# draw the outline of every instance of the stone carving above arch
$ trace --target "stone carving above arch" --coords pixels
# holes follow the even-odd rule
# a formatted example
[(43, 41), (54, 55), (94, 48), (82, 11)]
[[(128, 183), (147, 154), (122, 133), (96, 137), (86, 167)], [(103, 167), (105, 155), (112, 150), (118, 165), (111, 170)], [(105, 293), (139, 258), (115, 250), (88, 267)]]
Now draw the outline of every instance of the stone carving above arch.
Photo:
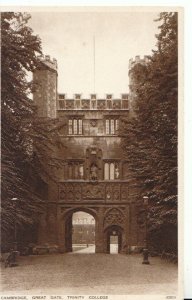
[(97, 200), (100, 202), (102, 201), (118, 203), (121, 202), (129, 202), (129, 188), (127, 183), (107, 182), (100, 182), (97, 180), (93, 180), (90, 182), (67, 182), (59, 184), (59, 201), (67, 203), (75, 202), (78, 203), (81, 201), (86, 202), (92, 200), (92, 199)]
[(119, 201), (120, 199), (120, 184), (114, 184), (113, 189), (113, 198), (115, 201)]
[(80, 185), (73, 183), (67, 183), (69, 184), (65, 184), (60, 187), (59, 198), (61, 201), (65, 200), (65, 202), (76, 201), (81, 201), (81, 197), (82, 191), (81, 185)]
[(95, 185), (93, 184), (86, 184), (83, 188), (83, 199), (104, 199), (105, 195), (104, 190), (104, 184)]
[(113, 208), (109, 210), (106, 215), (104, 221), (104, 227), (106, 227), (110, 225), (123, 225), (125, 221), (125, 217), (123, 213), (120, 209), (116, 208)]
[(127, 185), (122, 185), (121, 188), (121, 200), (123, 201), (127, 201), (129, 194), (128, 185), (126, 184)]

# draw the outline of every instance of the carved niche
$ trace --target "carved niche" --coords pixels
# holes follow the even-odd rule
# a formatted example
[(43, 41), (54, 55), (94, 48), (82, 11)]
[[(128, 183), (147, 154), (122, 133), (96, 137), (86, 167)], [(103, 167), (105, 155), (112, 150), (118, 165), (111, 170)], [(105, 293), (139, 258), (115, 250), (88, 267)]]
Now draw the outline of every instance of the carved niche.
[(128, 199), (128, 194), (129, 192), (127, 184), (126, 185), (122, 185), (121, 188), (121, 200), (123, 201), (127, 201)]
[(113, 200), (113, 191), (112, 184), (106, 184), (106, 201), (110, 201), (109, 202)]
[(104, 226), (107, 227), (105, 226), (116, 225), (123, 225), (125, 221), (125, 217), (123, 213), (120, 209), (114, 208), (112, 208), (107, 214), (105, 217), (104, 222)]
[(112, 201), (114, 202), (125, 201), (123, 202), (128, 201), (128, 188), (127, 184), (122, 184), (116, 183), (112, 182), (114, 183), (107, 183), (106, 186), (105, 191), (106, 189), (106, 201), (110, 202)]
[(63, 199), (65, 202), (74, 201), (80, 201), (81, 199), (82, 188), (80, 184), (70, 183), (66, 184), (65, 184), (61, 186), (60, 187), (59, 198), (62, 202)]
[(74, 190), (75, 200), (77, 201), (81, 201), (81, 196), (82, 190), (81, 185), (78, 185), (78, 184), (74, 186)]
[(101, 149), (98, 148), (94, 146), (90, 146), (92, 147), (87, 148), (86, 152), (85, 169), (85, 175), (87, 180), (95, 181), (96, 180), (102, 180), (102, 153)]
[(113, 197), (114, 201), (119, 201), (121, 197), (120, 194), (120, 184), (114, 184), (113, 187)]
[(66, 200), (67, 196), (66, 198), (67, 192), (67, 185), (62, 185), (62, 187), (60, 187), (59, 194), (59, 200)]

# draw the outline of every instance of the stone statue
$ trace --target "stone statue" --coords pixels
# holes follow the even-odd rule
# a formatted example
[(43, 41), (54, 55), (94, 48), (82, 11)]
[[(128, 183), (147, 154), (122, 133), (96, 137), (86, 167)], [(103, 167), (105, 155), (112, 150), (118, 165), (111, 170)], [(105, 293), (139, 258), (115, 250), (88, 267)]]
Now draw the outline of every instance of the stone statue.
[(98, 178), (97, 172), (98, 170), (97, 166), (94, 164), (93, 163), (90, 169), (90, 179), (93, 180), (97, 180)]

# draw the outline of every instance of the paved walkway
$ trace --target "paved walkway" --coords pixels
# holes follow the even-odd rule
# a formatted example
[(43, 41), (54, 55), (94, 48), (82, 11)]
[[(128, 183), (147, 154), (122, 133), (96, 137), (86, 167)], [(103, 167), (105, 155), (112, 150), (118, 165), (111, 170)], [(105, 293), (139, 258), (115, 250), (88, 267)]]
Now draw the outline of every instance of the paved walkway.
[(175, 295), (177, 291), (177, 266), (171, 263), (167, 263), (159, 258), (150, 258), (151, 265), (142, 265), (142, 259), (141, 255), (126, 255), (118, 254), (114, 255), (104, 254), (83, 254), (73, 253), (73, 255), (67, 254), (60, 254), (24, 257), (19, 257), (19, 266), (5, 269), (2, 265), (2, 275), (1, 294), (35, 294), (69, 294), (123, 294), (158, 294)]
[[(85, 253), (83, 254), (88, 253), (95, 253), (95, 245), (89, 245), (88, 247), (84, 246), (86, 247), (82, 247), (82, 249), (79, 249), (79, 246), (78, 249), (80, 250), (75, 250), (75, 247), (74, 250), (71, 254), (75, 254), (73, 253), (78, 254), (76, 253), (80, 254)], [(110, 253), (113, 254), (117, 254), (118, 252), (118, 245), (114, 244), (111, 244), (110, 247)]]
[(73, 252), (69, 253), (71, 254), (75, 254), (79, 253), (77, 254), (85, 253), (83, 254), (88, 253), (88, 254), (91, 253), (95, 253), (95, 245), (89, 245), (88, 247), (84, 246), (84, 247), (81, 248), (83, 249), (79, 249), (79, 247), (76, 247), (80, 250), (76, 250), (74, 246), (74, 248)]

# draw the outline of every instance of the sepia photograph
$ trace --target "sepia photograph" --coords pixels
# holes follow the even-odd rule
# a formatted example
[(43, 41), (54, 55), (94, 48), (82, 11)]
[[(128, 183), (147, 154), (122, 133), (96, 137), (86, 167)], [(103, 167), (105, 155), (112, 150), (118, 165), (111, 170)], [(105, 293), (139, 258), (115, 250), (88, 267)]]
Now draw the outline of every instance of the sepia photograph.
[(26, 299), (30, 294), (34, 300), (47, 299), (114, 299), (134, 299), (135, 294), (148, 300), (160, 296), (164, 299), (179, 299), (180, 284), (178, 276), (182, 263), (179, 238), (181, 209), (182, 194), (178, 188), (178, 122), (182, 115), (182, 35), (183, 9), (176, 7), (68, 7), (53, 8), (43, 7), (1, 10), (1, 165), (2, 169), (1, 226), (1, 299)]

